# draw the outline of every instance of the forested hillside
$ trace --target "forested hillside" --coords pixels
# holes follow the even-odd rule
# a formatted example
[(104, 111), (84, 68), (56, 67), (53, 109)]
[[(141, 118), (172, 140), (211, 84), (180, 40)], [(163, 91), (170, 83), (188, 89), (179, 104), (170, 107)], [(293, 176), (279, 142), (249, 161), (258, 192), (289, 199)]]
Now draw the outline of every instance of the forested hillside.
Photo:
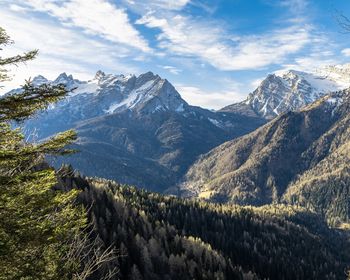
[(345, 271), (349, 258), (345, 236), (334, 230), (330, 230), (318, 215), (304, 212), (302, 208), (296, 208), (279, 205), (266, 206), (261, 208), (220, 205), (159, 195), (101, 179), (84, 178), (74, 175), (71, 169), (64, 168), (59, 172), (63, 174), (61, 184), (83, 190), (80, 196), (81, 202), (90, 207), (90, 218), (95, 225), (96, 229), (106, 246), (114, 246), (120, 253), (118, 260), (109, 266), (119, 266), (119, 278), (124, 279), (328, 279), (346, 279)]
[(350, 217), (349, 206), (349, 167), (350, 155), (349, 151), (350, 135), (350, 94), (348, 89), (330, 94), (297, 112), (289, 112), (284, 114), (255, 131), (240, 138), (224, 143), (201, 157), (188, 171), (181, 186), (182, 195), (186, 196), (199, 197), (214, 201), (234, 203), (249, 205), (259, 205), (282, 202), (286, 202), (303, 206), (321, 213), (332, 225), (348, 221)]

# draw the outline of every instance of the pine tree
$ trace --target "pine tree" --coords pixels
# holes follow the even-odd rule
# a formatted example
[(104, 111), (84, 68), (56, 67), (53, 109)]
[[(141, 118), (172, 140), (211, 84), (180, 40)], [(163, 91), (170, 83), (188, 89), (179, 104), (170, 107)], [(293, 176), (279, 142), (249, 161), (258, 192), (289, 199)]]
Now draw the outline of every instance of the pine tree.
[[(68, 93), (63, 85), (52, 86), (48, 85), (35, 86), (28, 80), (20, 93), (5, 96), (0, 99), (0, 272), (0, 279), (74, 279), (81, 268), (78, 255), (71, 253), (73, 243), (82, 228), (86, 227), (87, 219), (83, 207), (73, 205), (77, 195), (77, 190), (66, 192), (53, 189), (57, 182), (55, 171), (45, 163), (45, 155), (51, 155), (55, 156), (73, 152), (63, 147), (75, 141), (76, 135), (73, 131), (67, 131), (57, 135), (44, 142), (36, 143), (27, 143), (20, 129), (11, 127), (15, 121), (22, 121), (32, 116), (39, 110), (43, 110), (51, 103), (61, 99)], [(7, 67), (13, 64), (23, 63), (35, 58), (39, 51), (35, 50), (24, 54), (5, 58), (0, 57), (0, 83), (9, 79)], [(4, 29), (0, 28), (0, 48), (12, 43)]]

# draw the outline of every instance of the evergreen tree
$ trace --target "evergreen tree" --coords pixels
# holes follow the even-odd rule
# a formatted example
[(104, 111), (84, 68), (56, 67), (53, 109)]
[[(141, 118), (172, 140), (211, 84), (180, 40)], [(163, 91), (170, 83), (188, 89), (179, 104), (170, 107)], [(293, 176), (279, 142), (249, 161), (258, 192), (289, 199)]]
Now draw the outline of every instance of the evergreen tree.
[[(72, 245), (79, 234), (80, 230), (86, 226), (87, 220), (83, 206), (73, 205), (77, 195), (77, 190), (66, 192), (53, 189), (57, 182), (55, 171), (44, 162), (46, 154), (55, 156), (73, 152), (63, 147), (75, 140), (76, 136), (72, 130), (59, 134), (44, 142), (27, 144), (19, 128), (12, 128), (14, 121), (22, 121), (30, 117), (39, 110), (43, 110), (51, 103), (61, 99), (68, 93), (63, 85), (52, 86), (48, 85), (35, 86), (28, 80), (20, 93), (5, 96), (0, 99), (0, 272), (0, 279), (77, 279), (81, 269), (80, 256), (72, 252)], [(35, 58), (39, 51), (35, 50), (24, 54), (6, 58), (0, 57), (0, 83), (10, 79), (6, 67), (14, 64), (23, 63)], [(0, 48), (12, 43), (4, 29), (0, 28)]]

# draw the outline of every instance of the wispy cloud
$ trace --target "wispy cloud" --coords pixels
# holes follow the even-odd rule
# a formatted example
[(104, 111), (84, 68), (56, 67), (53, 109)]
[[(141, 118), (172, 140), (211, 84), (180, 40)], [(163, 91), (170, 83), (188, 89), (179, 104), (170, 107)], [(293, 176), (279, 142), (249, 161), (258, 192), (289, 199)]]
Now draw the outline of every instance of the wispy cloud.
[(350, 57), (350, 48), (346, 48), (341, 51), (341, 52), (344, 56), (349, 57)]
[(191, 86), (187, 85), (178, 84), (174, 86), (185, 100), (190, 104), (194, 104), (205, 108), (214, 109), (220, 109), (226, 106), (235, 102), (241, 101), (246, 95), (246, 93), (242, 93), (238, 92), (234, 87), (232, 90), (224, 90), (212, 91), (204, 90), (200, 88), (195, 86)]
[(161, 68), (166, 70), (175, 75), (177, 75), (182, 72), (182, 70), (177, 68), (177, 67), (167, 65), (163, 66), (162, 65), (158, 66), (161, 67)]
[(219, 88), (214, 87), (203, 89), (202, 85), (196, 84), (182, 84), (180, 83), (174, 85), (184, 99), (190, 104), (194, 104), (205, 108), (214, 109), (220, 109), (230, 104), (241, 101), (245, 98), (251, 89), (249, 89), (241, 83), (234, 79), (222, 77), (222, 78), (215, 78), (222, 86)]
[[(40, 74), (53, 78), (60, 72), (72, 73), (83, 79), (89, 79), (97, 69), (102, 67), (104, 71), (117, 73), (124, 72), (138, 73), (152, 69), (178, 83), (179, 90), (190, 103), (216, 109), (244, 98), (249, 91), (256, 87), (261, 77), (268, 73), (283, 68), (289, 68), (308, 71), (322, 65), (338, 63), (346, 57), (350, 57), (350, 51), (345, 44), (340, 50), (340, 45), (334, 46), (330, 38), (340, 41), (331, 34), (327, 35), (320, 33), (319, 22), (314, 20), (318, 13), (317, 9), (312, 9), (311, 0), (259, 0), (259, 4), (267, 4), (276, 17), (262, 21), (262, 28), (250, 28), (252, 14), (242, 15), (244, 22), (239, 17), (228, 19), (225, 9), (226, 1), (190, 0), (0, 0), (0, 26), (4, 27), (17, 43), (8, 50), (6, 54), (14, 54), (36, 48), (40, 48), (40, 56), (26, 66), (13, 69), (13, 73), (18, 74), (14, 83), (23, 83), (24, 78)], [(245, 87), (230, 84), (219, 79), (223, 77), (238, 80), (245, 83)], [(248, 22), (248, 26), (238, 26), (237, 22), (244, 24)], [(254, 1), (249, 1), (249, 5), (254, 6)], [(249, 72), (240, 70), (254, 70)]]
[(281, 0), (276, 2), (274, 2), (283, 7), (284, 7), (288, 8), (292, 13), (296, 14), (300, 14), (305, 12), (305, 10), (309, 4), (310, 3), (306, 0)]
[(139, 72), (135, 67), (122, 61), (123, 58), (129, 54), (129, 49), (125, 47), (119, 47), (116, 49), (114, 45), (94, 40), (80, 33), (65, 27), (60, 27), (51, 22), (32, 17), (28, 14), (25, 15), (4, 10), (0, 10), (0, 24), (15, 41), (15, 44), (10, 46), (2, 51), (2, 56), (14, 55), (26, 51), (39, 48), (39, 54), (38, 58), (24, 66), (16, 67), (12, 69), (11, 74), (15, 75), (13, 81), (8, 83), (4, 91), (12, 86), (16, 86), (23, 84), (24, 80), (39, 74), (52, 78), (62, 72), (74, 73), (83, 79), (90, 78), (96, 70), (103, 66), (103, 70), (121, 72)]
[(303, 56), (295, 58), (294, 63), (292, 63), (282, 65), (281, 71), (284, 70), (288, 70), (292, 69), (301, 71), (312, 72), (324, 66), (337, 64), (340, 62), (339, 61), (333, 58), (329, 58), (314, 56)]
[(148, 0), (144, 1), (134, 0), (124, 0), (129, 6), (130, 8), (135, 9), (135, 10), (141, 12), (139, 11), (145, 12), (143, 11), (159, 10), (178, 11), (182, 9), (187, 5), (194, 1), (192, 0)]
[(145, 52), (150, 52), (151, 50), (147, 42), (134, 27), (130, 22), (128, 15), (124, 9), (116, 7), (115, 5), (105, 0), (67, 0), (61, 1), (39, 0), (29, 0), (24, 3), (33, 9), (42, 12), (47, 13), (65, 24), (81, 28), (87, 33), (102, 37), (112, 42), (119, 43), (139, 49)]
[(197, 21), (185, 16), (177, 15), (169, 18), (159, 17), (153, 13), (148, 13), (135, 23), (142, 24), (150, 28), (157, 28), (161, 31), (157, 38), (159, 43), (159, 47), (177, 55), (197, 57), (204, 61), (221, 70), (237, 70), (261, 68), (276, 63), (281, 63), (288, 55), (296, 53), (310, 42), (310, 33), (308, 27), (296, 25), (262, 34), (247, 36), (233, 36), (233, 34), (228, 34), (221, 28), (213, 24), (207, 24)]
[(314, 71), (318, 68), (329, 65), (338, 64), (342, 62), (336, 55), (333, 50), (336, 50), (337, 46), (328, 37), (321, 33), (316, 33), (315, 30), (310, 38), (310, 44), (308, 48), (308, 51), (302, 54), (297, 54), (293, 59), (289, 59), (288, 63), (281, 64), (282, 69), (291, 69), (303, 71)]

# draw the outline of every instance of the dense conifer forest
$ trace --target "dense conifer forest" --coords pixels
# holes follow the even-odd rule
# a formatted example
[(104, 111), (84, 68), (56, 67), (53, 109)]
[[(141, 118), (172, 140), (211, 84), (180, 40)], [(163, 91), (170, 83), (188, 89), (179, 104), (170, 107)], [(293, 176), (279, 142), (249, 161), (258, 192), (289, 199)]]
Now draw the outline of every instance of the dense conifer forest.
[(170, 196), (164, 196), (101, 179), (85, 178), (73, 174), (72, 169), (66, 167), (60, 170), (62, 177), (61, 185), (69, 188), (77, 188), (81, 190), (80, 199), (90, 210), (89, 217), (95, 227), (95, 231), (100, 237), (106, 247), (112, 246), (119, 252), (119, 257), (109, 264), (109, 268), (118, 267), (120, 279), (345, 279), (349, 257), (347, 236), (340, 231), (329, 228), (318, 215), (291, 206), (273, 205), (262, 207), (244, 207), (215, 204), (192, 200), (185, 200)]

